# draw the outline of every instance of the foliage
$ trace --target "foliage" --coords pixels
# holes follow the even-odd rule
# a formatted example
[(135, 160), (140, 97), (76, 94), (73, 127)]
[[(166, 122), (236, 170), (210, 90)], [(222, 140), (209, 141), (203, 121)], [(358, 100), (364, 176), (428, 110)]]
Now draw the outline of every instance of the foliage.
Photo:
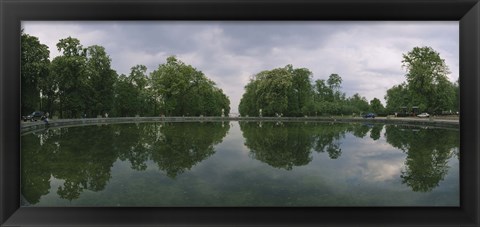
[(443, 111), (454, 111), (459, 109), (458, 101), (456, 103), (456, 85), (449, 81), (447, 75), (450, 73), (444, 59), (440, 57), (439, 53), (434, 50), (430, 47), (414, 47), (411, 51), (403, 55), (402, 66), (407, 70), (406, 78), (406, 82), (395, 86), (389, 89), (385, 97), (387, 104), (386, 108), (389, 113), (396, 112), (402, 107), (406, 107), (410, 109), (414, 106), (419, 107), (419, 112), (440, 113)]
[(86, 59), (84, 50), (78, 39), (69, 37), (61, 40), (57, 44), (58, 49), (63, 55), (55, 57), (52, 62), (51, 69), (51, 74), (56, 85), (56, 96), (59, 102), (59, 106), (58, 110), (60, 114), (60, 117), (72, 118), (73, 117), (80, 117), (85, 110), (87, 104), (87, 100), (90, 98), (87, 81), (88, 77), (85, 71), (86, 67)]
[(385, 113), (385, 108), (379, 99), (375, 98), (370, 101), (370, 112), (376, 113), (378, 115), (384, 115)]
[(21, 97), (21, 115), (27, 115), (36, 110), (39, 110), (43, 109), (40, 93), (45, 93), (44, 89), (46, 85), (44, 81), (49, 75), (49, 67), (50, 63), (49, 56), (49, 51), (47, 46), (39, 42), (38, 38), (24, 33), (22, 29), (21, 40), (21, 88), (22, 92)]
[(113, 107), (115, 93), (114, 92), (114, 84), (117, 79), (117, 75), (115, 71), (111, 69), (111, 60), (105, 51), (104, 47), (96, 45), (86, 48), (86, 73), (88, 78), (87, 83), (89, 98), (86, 107), (87, 114), (91, 116), (103, 115), (111, 110)]
[(245, 87), (246, 91), (242, 97), (239, 107), (240, 115), (259, 116), (261, 111), (261, 116), (275, 116), (279, 115), (288, 116), (302, 116), (313, 113), (313, 92), (311, 84), (311, 72), (306, 68), (294, 69), (292, 65), (288, 65), (283, 68), (279, 68), (267, 71), (263, 71), (254, 76), (249, 83)]
[(59, 40), (57, 47), (61, 54), (49, 62), (49, 52), (47, 46), (39, 43), (38, 38), (26, 34), (22, 32), (22, 115), (26, 115), (36, 110), (43, 110), (61, 118), (95, 117), (108, 115), (113, 117), (118, 116), (157, 116), (161, 115), (178, 116), (219, 116), (223, 113), (227, 117), (230, 111), (230, 101), (223, 91), (217, 87), (215, 83), (206, 77), (203, 73), (173, 57), (167, 58), (167, 62), (149, 75), (146, 66), (142, 65), (133, 66), (129, 75), (118, 75), (111, 67), (111, 60), (104, 47), (95, 45), (84, 48), (78, 39), (70, 37)]
[[(362, 97), (357, 93), (347, 99), (345, 93), (340, 91), (342, 79), (338, 74), (331, 74), (327, 80), (319, 79), (312, 84), (310, 79), (311, 73), (307, 68), (295, 69), (290, 65), (285, 66), (287, 67), (264, 71), (255, 75), (245, 87), (245, 91), (240, 102), (239, 109), (241, 115), (246, 116), (259, 116), (262, 109), (262, 116), (277, 116), (277, 114), (290, 117), (328, 115), (360, 115), (372, 109), (365, 97)], [(383, 113), (383, 109), (374, 101), (375, 109)]]
[(202, 72), (197, 70), (193, 67), (182, 62), (171, 56), (167, 60), (166, 64), (161, 64), (157, 69), (151, 73), (153, 95), (159, 102), (160, 112), (168, 116), (220, 116), (223, 108), (225, 116), (229, 114), (230, 108), (230, 102), (228, 98), (221, 89), (217, 88), (215, 83), (206, 77)]
[[(59, 40), (57, 47), (62, 54), (49, 62), (49, 51), (46, 45), (40, 44), (37, 38), (22, 32), (22, 61), (21, 65), (22, 91), (22, 116), (36, 110), (42, 110), (56, 115), (62, 118), (74, 118), (83, 116), (94, 117), (99, 115), (122, 116), (210, 116), (228, 115), (230, 111), (230, 100), (216, 84), (193, 66), (184, 63), (171, 56), (153, 72), (148, 75), (146, 65), (133, 66), (129, 75), (118, 75), (111, 67), (111, 60), (104, 47), (95, 45), (84, 48), (78, 39), (70, 37)], [(403, 107), (410, 109), (416, 105), (420, 112), (440, 113), (444, 111), (455, 112), (459, 110), (459, 81), (452, 83), (447, 78), (449, 71), (444, 61), (437, 52), (430, 47), (416, 47), (403, 56), (402, 65), (406, 70), (406, 81), (387, 90), (385, 97), (386, 108), (377, 97), (368, 102), (366, 98), (357, 93), (348, 98), (340, 89), (343, 79), (337, 74), (333, 73), (326, 79), (311, 80), (312, 74), (310, 70), (305, 68), (295, 68), (291, 65), (275, 69), (262, 71), (252, 77), (250, 81), (245, 87), (245, 92), (240, 100), (239, 111), (242, 116), (281, 116), (296, 117), (326, 115), (351, 115), (356, 116), (371, 112), (381, 115), (397, 112)]]
[(50, 68), (50, 77), (45, 80), (49, 87), (45, 90), (48, 106), (47, 111), (53, 112), (57, 111), (62, 118), (73, 118), (86, 115), (91, 116), (102, 115), (112, 110), (114, 99), (114, 85), (117, 78), (116, 72), (111, 69), (111, 60), (106, 53), (104, 48), (96, 45), (84, 48), (76, 38), (69, 37), (61, 40), (57, 44), (58, 49), (63, 54), (53, 59)]

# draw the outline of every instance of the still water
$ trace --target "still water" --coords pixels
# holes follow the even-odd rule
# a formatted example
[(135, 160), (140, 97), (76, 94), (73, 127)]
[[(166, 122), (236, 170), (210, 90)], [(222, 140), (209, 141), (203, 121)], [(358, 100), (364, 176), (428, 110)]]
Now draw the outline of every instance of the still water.
[(227, 122), (110, 124), (52, 129), (28, 134), (21, 137), (21, 189), (23, 206), (239, 206), (459, 206), (459, 130), (393, 125), (350, 123), (248, 122)]

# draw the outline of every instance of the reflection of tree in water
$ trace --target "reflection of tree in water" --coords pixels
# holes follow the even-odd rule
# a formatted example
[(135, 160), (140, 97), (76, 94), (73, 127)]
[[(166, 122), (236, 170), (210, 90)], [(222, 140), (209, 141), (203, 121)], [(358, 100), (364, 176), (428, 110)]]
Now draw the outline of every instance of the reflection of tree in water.
[(312, 149), (318, 152), (328, 152), (330, 158), (335, 159), (341, 155), (340, 139), (344, 137), (344, 135), (348, 128), (348, 124), (302, 123), (290, 123), (278, 124), (271, 122), (264, 122), (260, 125), (255, 122), (240, 122), (240, 126), (245, 140), (245, 144), (251, 151), (251, 155), (256, 159), (266, 163), (274, 167), (290, 170), (295, 166), (301, 166), (306, 165), (312, 160), (311, 153)]
[(336, 159), (340, 157), (342, 152), (341, 147), (340, 140), (345, 137), (345, 133), (349, 130), (350, 126), (347, 124), (333, 124), (335, 123), (328, 124), (324, 124), (313, 124), (314, 128), (313, 129), (313, 134), (315, 138), (315, 143), (314, 150), (322, 153), (326, 151), (331, 159)]
[(113, 145), (118, 154), (119, 159), (123, 161), (128, 160), (131, 164), (131, 168), (138, 171), (145, 170), (147, 167), (146, 161), (150, 160), (151, 153), (149, 149), (150, 144), (155, 140), (157, 133), (160, 133), (161, 124), (157, 123), (153, 123), (151, 124), (127, 124), (111, 125), (113, 131), (115, 135)]
[(370, 138), (374, 139), (372, 140), (376, 140), (380, 139), (381, 135), (381, 132), (383, 128), (383, 125), (379, 124), (374, 124), (371, 129), (370, 134)]
[(354, 124), (350, 125), (352, 126), (350, 130), (351, 130), (354, 136), (360, 138), (364, 138), (373, 126), (374, 125), (364, 124)]
[(185, 171), (214, 153), (213, 146), (221, 141), (229, 129), (229, 124), (216, 123), (205, 123), (125, 124), (51, 129), (35, 135), (27, 135), (22, 137), (22, 194), (29, 204), (37, 204), (42, 196), (48, 194), (50, 189), (50, 180), (52, 176), (65, 182), (58, 187), (57, 194), (62, 198), (70, 200), (77, 199), (84, 190), (99, 191), (103, 190), (111, 177), (111, 168), (117, 159), (130, 161), (132, 168), (136, 170), (146, 170), (146, 162), (151, 159), (158, 164), (160, 169), (165, 171), (169, 177), (173, 177)]
[(162, 134), (151, 144), (151, 159), (158, 164), (159, 168), (167, 173), (168, 176), (173, 178), (187, 170), (208, 157), (215, 153), (214, 146), (215, 145), (221, 142), (229, 130), (229, 124), (223, 124), (223, 128), (221, 122), (207, 122), (205, 123), (168, 123), (164, 124), (161, 130)]
[(446, 175), (448, 171), (448, 161), (458, 149), (459, 143), (459, 132), (455, 130), (421, 129), (417, 128), (402, 127), (393, 125), (386, 125), (386, 136), (387, 142), (393, 146), (402, 150), (408, 154), (405, 163), (405, 169), (401, 173), (402, 182), (410, 187), (414, 191), (423, 192), (427, 192), (432, 190), (439, 185)]
[[(29, 203), (35, 204), (39, 202), (41, 196), (48, 194), (50, 189), (50, 177), (51, 175), (49, 155), (45, 155), (46, 151), (56, 152), (59, 149), (52, 143), (44, 144), (44, 138), (47, 136), (40, 134), (35, 136), (26, 136), (22, 137), (21, 142), (22, 149), (21, 162), (22, 169), (21, 170), (21, 186), (22, 194)], [(45, 145), (42, 147), (38, 146), (41, 143)]]
[(306, 127), (301, 124), (276, 124), (272, 122), (263, 122), (260, 128), (256, 122), (240, 122), (240, 126), (245, 140), (245, 145), (251, 149), (251, 153), (254, 158), (277, 168), (285, 168), (283, 169), (291, 170), (293, 166), (300, 166), (308, 164), (311, 160), (310, 151), (313, 145), (313, 138)]
[(82, 127), (78, 128), (65, 128), (52, 130), (48, 130), (43, 133), (36, 136), (32, 135), (22, 137), (22, 194), (29, 203), (33, 204), (38, 203), (41, 196), (47, 194), (50, 188), (50, 180), (51, 176), (66, 181), (58, 189), (58, 193), (61, 198), (72, 200), (77, 198), (83, 190), (87, 190), (98, 191), (103, 190), (110, 177), (110, 169), (116, 159), (116, 155), (112, 147), (102, 141), (111, 141), (113, 136), (108, 127)]
[[(187, 170), (199, 162), (214, 154), (213, 146), (221, 142), (229, 130), (229, 124), (220, 122), (207, 122), (203, 123), (165, 123), (133, 124), (117, 126), (113, 125), (116, 135), (115, 142), (121, 161), (129, 160), (133, 169), (138, 170), (145, 170), (147, 167), (146, 162), (151, 159), (158, 164), (160, 170), (165, 171), (168, 176), (173, 178)], [(121, 126), (121, 129), (115, 129)]]

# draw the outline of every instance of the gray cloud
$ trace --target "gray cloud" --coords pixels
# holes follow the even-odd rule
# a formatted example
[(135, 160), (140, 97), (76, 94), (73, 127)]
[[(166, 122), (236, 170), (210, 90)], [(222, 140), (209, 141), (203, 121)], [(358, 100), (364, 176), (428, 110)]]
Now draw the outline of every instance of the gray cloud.
[(169, 55), (176, 55), (179, 59), (203, 72), (217, 84), (230, 97), (232, 112), (237, 112), (239, 102), (249, 78), (258, 72), (291, 64), (295, 67), (305, 67), (313, 72), (313, 79), (327, 79), (330, 74), (337, 73), (343, 78), (343, 90), (348, 96), (358, 93), (370, 100), (376, 97), (383, 101), (386, 89), (404, 81), (405, 72), (401, 65), (402, 56), (416, 46), (431, 46), (444, 58), (451, 71), (450, 80), (455, 81), (459, 75), (459, 22), (234, 22), (151, 21), (147, 22), (136, 21), (124, 22), (56, 22), (26, 21), (21, 24), (27, 34), (39, 37), (40, 41), (50, 47), (52, 58), (59, 55), (55, 45), (59, 39), (71, 36), (79, 39), (84, 46), (100, 45), (105, 47), (112, 60), (112, 67), (120, 74), (128, 74), (132, 66), (139, 64), (147, 65), (148, 72), (154, 71)]

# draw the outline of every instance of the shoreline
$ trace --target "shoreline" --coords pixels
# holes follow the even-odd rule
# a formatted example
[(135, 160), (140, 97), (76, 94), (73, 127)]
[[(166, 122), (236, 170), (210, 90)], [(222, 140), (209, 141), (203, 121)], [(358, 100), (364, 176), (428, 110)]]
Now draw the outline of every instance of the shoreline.
[[(255, 121), (278, 122), (324, 122), (347, 123), (360, 123), (383, 124), (395, 124), (415, 126), (429, 126), (441, 128), (454, 128), (459, 129), (459, 119), (424, 118), (402, 117), (379, 117), (372, 119), (366, 119), (359, 117), (344, 117), (338, 116), (336, 117), (131, 117), (109, 118), (95, 118), (73, 119), (62, 119), (50, 120), (49, 123), (48, 128), (77, 127), (90, 125), (107, 124), (130, 123), (164, 122), (209, 122), (242, 121), (252, 122)], [(20, 122), (20, 129), (21, 135), (47, 128), (45, 123), (41, 120), (34, 122)]]

